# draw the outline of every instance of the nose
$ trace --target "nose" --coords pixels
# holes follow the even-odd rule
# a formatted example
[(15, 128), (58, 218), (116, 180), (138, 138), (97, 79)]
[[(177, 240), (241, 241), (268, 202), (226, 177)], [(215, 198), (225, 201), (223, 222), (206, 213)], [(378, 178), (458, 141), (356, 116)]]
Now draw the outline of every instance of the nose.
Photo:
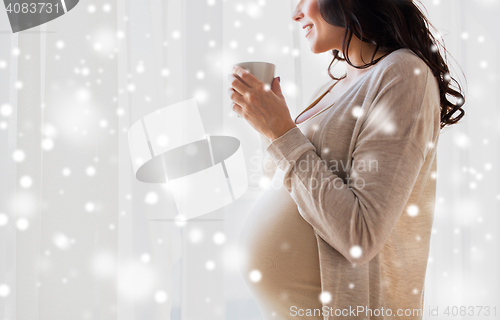
[(300, 21), (304, 16), (304, 15), (301, 10), (301, 1), (297, 6), (292, 14), (292, 19), (297, 22), (301, 22)]

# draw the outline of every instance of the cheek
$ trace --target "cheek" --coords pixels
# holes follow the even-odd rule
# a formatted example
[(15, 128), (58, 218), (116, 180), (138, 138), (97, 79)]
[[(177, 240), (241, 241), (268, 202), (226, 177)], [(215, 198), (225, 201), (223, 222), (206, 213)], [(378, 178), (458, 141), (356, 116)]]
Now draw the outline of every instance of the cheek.
[(313, 21), (313, 23), (315, 23), (322, 20), (322, 19), (321, 15), (319, 11), (319, 7), (316, 0), (310, 0), (312, 1), (307, 1), (307, 3), (303, 6), (302, 11), (306, 17), (307, 17)]
[(318, 22), (324, 21), (319, 10), (319, 7), (316, 1), (310, 1), (306, 9), (309, 16), (313, 21)]

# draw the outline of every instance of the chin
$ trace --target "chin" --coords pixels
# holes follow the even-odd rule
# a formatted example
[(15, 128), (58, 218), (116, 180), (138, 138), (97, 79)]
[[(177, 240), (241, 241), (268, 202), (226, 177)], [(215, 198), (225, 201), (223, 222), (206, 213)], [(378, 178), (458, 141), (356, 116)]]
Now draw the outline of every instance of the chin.
[(310, 43), (310, 48), (311, 52), (316, 54), (318, 53), (318, 49), (314, 42)]
[(319, 54), (327, 51), (329, 50), (322, 50), (313, 44), (310, 47), (311, 52), (315, 54)]
[(329, 51), (328, 46), (322, 45), (316, 41), (312, 39), (310, 40), (309, 41), (310, 45), (310, 49), (312, 53), (316, 54), (323, 53), (327, 51)]

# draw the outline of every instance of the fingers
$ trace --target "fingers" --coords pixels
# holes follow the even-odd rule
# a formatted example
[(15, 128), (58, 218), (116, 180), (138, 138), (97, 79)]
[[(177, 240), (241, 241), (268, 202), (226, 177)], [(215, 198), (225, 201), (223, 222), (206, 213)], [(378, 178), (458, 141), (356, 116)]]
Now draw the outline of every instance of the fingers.
[(250, 72), (243, 68), (238, 66), (234, 66), (233, 73), (246, 83), (249, 87), (253, 88), (255, 87), (259, 87), (263, 85), (263, 83), (250, 73)]
[(250, 88), (247, 85), (242, 82), (243, 81), (233, 74), (229, 74), (228, 79), (230, 83), (230, 84), (236, 91), (242, 95)]
[(229, 88), (228, 91), (228, 95), (229, 95), (231, 100), (237, 104), (242, 105), (246, 104), (245, 103), (245, 101), (242, 95), (236, 91), (232, 88)]
[(233, 102), (231, 105), (232, 110), (236, 113), (239, 118), (243, 117), (243, 108), (237, 104)]
[(272, 90), (277, 96), (282, 97), (283, 97), (283, 95), (280, 84), (280, 80), (279, 77), (277, 77), (273, 80), (272, 85)]

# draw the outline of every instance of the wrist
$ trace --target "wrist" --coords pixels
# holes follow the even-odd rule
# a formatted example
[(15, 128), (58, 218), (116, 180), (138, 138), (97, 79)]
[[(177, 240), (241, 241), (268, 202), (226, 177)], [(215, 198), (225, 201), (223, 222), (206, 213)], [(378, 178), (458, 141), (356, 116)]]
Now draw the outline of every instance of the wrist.
[(290, 124), (277, 131), (272, 133), (268, 138), (270, 140), (271, 144), (272, 142), (280, 137), (290, 130), (295, 127), (298, 127), (294, 124)]

